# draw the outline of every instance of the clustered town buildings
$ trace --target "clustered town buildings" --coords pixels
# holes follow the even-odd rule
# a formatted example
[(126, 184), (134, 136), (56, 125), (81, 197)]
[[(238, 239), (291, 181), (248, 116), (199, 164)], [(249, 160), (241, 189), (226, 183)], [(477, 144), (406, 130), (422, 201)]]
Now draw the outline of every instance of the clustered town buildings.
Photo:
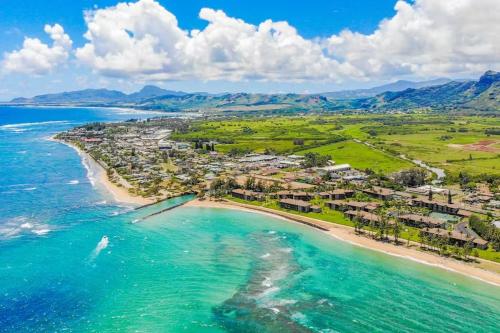
[[(76, 145), (89, 154), (106, 169), (111, 180), (136, 195), (154, 197), (159, 200), (189, 192), (202, 192), (207, 190), (214, 179), (233, 178), (238, 187), (231, 190), (230, 195), (241, 200), (263, 202), (272, 199), (283, 209), (305, 213), (319, 213), (326, 209), (339, 211), (352, 220), (358, 220), (364, 223), (380, 223), (383, 218), (391, 224), (395, 221), (424, 230), (426, 234), (446, 238), (460, 246), (469, 241), (474, 247), (485, 248), (488, 244), (469, 228), (464, 227), (464, 223), (448, 224), (445, 219), (434, 217), (435, 213), (455, 218), (456, 223), (476, 213), (486, 214), (485, 207), (497, 215), (493, 196), (481, 195), (469, 195), (454, 204), (450, 190), (434, 188), (430, 185), (398, 191), (373, 184), (368, 175), (361, 171), (353, 169), (349, 164), (336, 164), (332, 161), (327, 166), (307, 168), (303, 167), (304, 156), (288, 155), (248, 154), (244, 156), (234, 156), (217, 152), (213, 141), (180, 142), (170, 139), (171, 134), (184, 126), (183, 120), (170, 119), (166, 121), (128, 122), (116, 124), (91, 124), (59, 134), (58, 138)], [(401, 203), (407, 208), (407, 212), (392, 212), (386, 207), (393, 202)], [(245, 188), (249, 178), (268, 189)], [(438, 201), (439, 192), (442, 197)], [(366, 199), (359, 200), (360, 196)]]

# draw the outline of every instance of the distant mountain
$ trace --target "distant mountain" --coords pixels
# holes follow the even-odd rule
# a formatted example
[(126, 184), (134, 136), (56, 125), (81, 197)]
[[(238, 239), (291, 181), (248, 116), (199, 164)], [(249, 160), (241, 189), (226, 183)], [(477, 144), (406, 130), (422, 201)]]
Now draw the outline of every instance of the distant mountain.
[(140, 91), (133, 93), (127, 96), (126, 100), (133, 102), (138, 102), (156, 97), (161, 96), (182, 96), (188, 94), (180, 91), (176, 91), (166, 90), (156, 86), (148, 85), (143, 87)]
[(66, 92), (51, 94), (40, 95), (30, 98), (24, 98), (22, 97), (13, 99), (10, 103), (15, 104), (35, 104), (46, 105), (69, 104), (83, 104), (85, 105), (100, 104), (138, 103), (144, 100), (160, 96), (181, 96), (187, 94), (183, 92), (167, 90), (154, 86), (149, 85), (144, 87), (139, 91), (128, 95), (120, 91), (104, 89), (88, 89), (77, 91)]
[(388, 91), (395, 92), (402, 91), (411, 88), (416, 89), (433, 86), (445, 84), (452, 80), (445, 78), (436, 79), (427, 81), (416, 82), (412, 81), (401, 80), (391, 83), (366, 89), (348, 90), (341, 91), (320, 93), (320, 95), (325, 96), (332, 99), (355, 99), (373, 97), (381, 93), (388, 92)]
[(480, 77), (479, 81), (454, 82), (454, 81), (441, 85), (416, 89), (408, 89), (398, 92), (387, 92), (380, 94), (364, 103), (364, 108), (372, 110), (406, 110), (420, 108), (458, 108), (482, 110), (500, 111), (500, 73), (492, 71), (488, 71)]
[(326, 110), (330, 109), (331, 104), (326, 97), (318, 95), (296, 94), (271, 94), (230, 93), (226, 94), (215, 95), (199, 94), (189, 94), (178, 96), (162, 96), (146, 100), (138, 104), (138, 107), (145, 109), (167, 110), (171, 111), (188, 110), (207, 110), (230, 111), (269, 110), (281, 109)]
[(86, 89), (86, 90), (67, 92), (51, 94), (39, 95), (32, 98), (16, 98), (11, 101), (11, 103), (26, 104), (69, 104), (92, 103), (109, 103), (118, 101), (126, 97), (127, 95), (119, 91), (103, 89)]
[[(364, 90), (359, 90), (355, 93), (359, 95), (373, 94), (377, 91), (384, 90), (374, 96), (358, 98), (347, 98), (348, 94), (345, 92), (344, 98), (327, 96), (329, 94), (270, 94), (236, 93), (215, 94), (199, 93), (188, 93), (166, 90), (153, 86), (146, 86), (139, 91), (131, 94), (125, 94), (118, 91), (103, 89), (93, 89), (36, 96), (32, 98), (19, 98), (12, 100), (10, 104), (63, 105), (98, 106), (123, 106), (141, 109), (172, 111), (220, 111), (272, 111), (277, 110), (289, 112), (322, 111), (335, 111), (350, 110), (374, 112), (400, 111), (405, 112), (421, 108), (430, 108), (436, 111), (452, 110), (459, 108), (463, 110), (486, 111), (500, 111), (500, 73), (489, 71), (482, 75), (478, 81), (450, 81), (443, 79), (422, 82), (400, 81), (387, 85)], [(447, 82), (443, 84), (436, 84), (443, 80)], [(407, 85), (414, 87), (404, 89)]]

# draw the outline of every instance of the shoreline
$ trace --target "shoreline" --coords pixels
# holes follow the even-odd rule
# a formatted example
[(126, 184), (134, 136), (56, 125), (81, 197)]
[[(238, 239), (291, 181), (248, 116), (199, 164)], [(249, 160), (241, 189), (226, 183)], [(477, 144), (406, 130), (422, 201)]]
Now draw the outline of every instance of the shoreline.
[(354, 228), (338, 224), (323, 221), (312, 218), (275, 210), (268, 208), (227, 201), (215, 201), (194, 199), (183, 206), (186, 207), (216, 208), (237, 210), (262, 214), (295, 223), (300, 223), (316, 229), (334, 238), (352, 245), (387, 254), (393, 256), (410, 260), (430, 266), (439, 268), (466, 276), (495, 286), (500, 287), (500, 264), (493, 262), (486, 262), (494, 269), (488, 269), (480, 266), (486, 264), (483, 260), (478, 264), (461, 262), (455, 259), (443, 257), (433, 253), (420, 251), (414, 248), (415, 244), (410, 247), (403, 245), (397, 246), (391, 243), (383, 242), (355, 234)]
[(87, 177), (94, 188), (95, 187), (101, 189), (111, 196), (115, 202), (125, 204), (131, 204), (135, 206), (143, 206), (157, 203), (158, 201), (153, 199), (136, 196), (131, 194), (123, 187), (119, 187), (108, 179), (105, 169), (91, 156), (74, 145), (65, 141), (59, 140), (53, 136), (48, 139), (50, 141), (58, 142), (74, 149), (80, 157), (82, 163), (87, 171)]

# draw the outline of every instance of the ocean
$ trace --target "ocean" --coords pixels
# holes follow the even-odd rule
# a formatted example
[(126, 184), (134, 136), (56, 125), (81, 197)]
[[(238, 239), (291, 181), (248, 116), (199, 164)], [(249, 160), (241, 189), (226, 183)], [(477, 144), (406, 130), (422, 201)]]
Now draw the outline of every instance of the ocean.
[(342, 242), (311, 228), (261, 214), (213, 208), (180, 207), (135, 223), (152, 212), (191, 199), (186, 197), (169, 200), (158, 205), (136, 210), (129, 206), (115, 204), (108, 194), (97, 188), (77, 153), (68, 146), (48, 140), (53, 134), (87, 122), (124, 120), (158, 115), (117, 109), (81, 108), (0, 108), (0, 332), (363, 332), (497, 332), (500, 324), (500, 288), (438, 268), (364, 249)]

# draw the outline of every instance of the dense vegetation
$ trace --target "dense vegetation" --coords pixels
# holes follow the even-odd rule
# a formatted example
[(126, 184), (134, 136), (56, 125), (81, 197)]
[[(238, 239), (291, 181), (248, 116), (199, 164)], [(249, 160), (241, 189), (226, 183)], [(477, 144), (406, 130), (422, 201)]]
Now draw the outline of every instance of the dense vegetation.
[(496, 251), (500, 251), (500, 230), (496, 227), (490, 222), (482, 219), (475, 215), (474, 215), (469, 218), (469, 223), (472, 229), (480, 236), (485, 239), (489, 241), (491, 245)]

